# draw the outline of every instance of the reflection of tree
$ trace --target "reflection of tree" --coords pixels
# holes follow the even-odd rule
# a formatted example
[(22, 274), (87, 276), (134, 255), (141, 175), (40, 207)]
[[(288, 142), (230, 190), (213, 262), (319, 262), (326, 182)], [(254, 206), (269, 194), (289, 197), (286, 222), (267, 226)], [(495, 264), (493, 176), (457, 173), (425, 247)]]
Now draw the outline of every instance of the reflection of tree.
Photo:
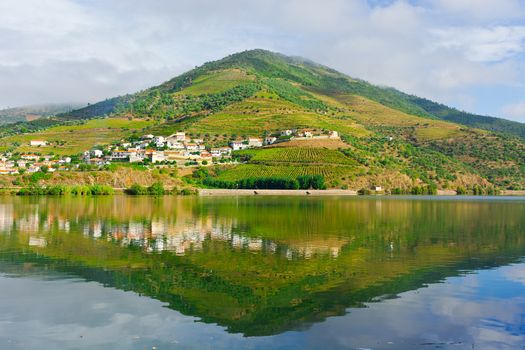
[[(229, 331), (252, 335), (274, 334), (324, 319), (328, 316), (344, 314), (347, 307), (390, 296), (469, 270), (510, 263), (525, 252), (523, 204), (507, 202), (498, 203), (480, 202), (304, 199), (230, 199), (169, 198), (161, 199), (116, 197), (105, 199), (73, 199), (66, 208), (62, 199), (12, 199), (11, 206), (0, 207), (1, 248), (3, 261), (44, 264), (54, 270), (65, 271), (121, 289), (134, 291), (169, 303), (170, 307), (189, 315), (200, 316), (202, 320), (227, 326)], [(197, 250), (191, 244), (181, 256), (162, 249), (175, 240), (191, 239), (200, 244)]]

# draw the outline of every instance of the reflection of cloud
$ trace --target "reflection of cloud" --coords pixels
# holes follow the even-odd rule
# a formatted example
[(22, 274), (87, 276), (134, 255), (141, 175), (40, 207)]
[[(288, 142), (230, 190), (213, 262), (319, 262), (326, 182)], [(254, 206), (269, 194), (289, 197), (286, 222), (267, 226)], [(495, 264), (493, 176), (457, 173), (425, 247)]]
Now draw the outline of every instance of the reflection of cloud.
[(502, 268), (502, 275), (509, 280), (520, 283), (524, 285), (525, 285), (525, 266), (524, 264), (520, 264), (518, 265), (513, 265), (507, 266)]
[(525, 300), (519, 296), (510, 298), (505, 295), (505, 291), (513, 286), (506, 284), (505, 279), (499, 278), (510, 268), (518, 273), (525, 270), (524, 264), (492, 270), (482, 271), (478, 274), (446, 279), (445, 283), (434, 284), (421, 289), (400, 294), (398, 299), (388, 299), (381, 302), (367, 304), (367, 309), (350, 309), (346, 316), (331, 318), (321, 324), (314, 325), (308, 337), (313, 347), (336, 342), (340, 347), (384, 349), (420, 349), (422, 344), (433, 344), (442, 348), (463, 349), (499, 349), (525, 349), (525, 336), (522, 330), (522, 316), (525, 312)]

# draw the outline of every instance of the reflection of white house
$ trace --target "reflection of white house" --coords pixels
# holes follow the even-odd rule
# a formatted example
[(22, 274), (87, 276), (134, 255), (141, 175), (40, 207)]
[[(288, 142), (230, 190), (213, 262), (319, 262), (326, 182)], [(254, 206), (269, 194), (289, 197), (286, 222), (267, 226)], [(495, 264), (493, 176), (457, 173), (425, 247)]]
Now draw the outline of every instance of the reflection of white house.
[(41, 146), (45, 146), (47, 145), (47, 141), (39, 140), (31, 140), (30, 143), (31, 146), (35, 146), (37, 147)]

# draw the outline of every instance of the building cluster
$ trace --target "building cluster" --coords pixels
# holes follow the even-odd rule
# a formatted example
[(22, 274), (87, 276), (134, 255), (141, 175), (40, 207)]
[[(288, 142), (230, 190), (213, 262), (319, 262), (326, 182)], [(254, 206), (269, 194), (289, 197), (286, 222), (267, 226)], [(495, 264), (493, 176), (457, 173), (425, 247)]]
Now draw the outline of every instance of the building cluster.
[(58, 170), (66, 170), (71, 162), (71, 157), (59, 157), (48, 155), (27, 154), (17, 155), (16, 156), (11, 153), (4, 153), (0, 158), (0, 175), (12, 175), (19, 174), (23, 172), (32, 173), (39, 171), (46, 167), (47, 171), (52, 172)]
[[(139, 140), (131, 141), (123, 140), (117, 144), (85, 151), (81, 160), (85, 163), (98, 166), (108, 165), (117, 162), (142, 163), (142, 162), (187, 165), (188, 161), (201, 162), (206, 161), (210, 164), (215, 161), (221, 161), (230, 159), (233, 151), (255, 148), (295, 139), (324, 138), (339, 139), (338, 131), (318, 131), (311, 129), (286, 129), (267, 136), (263, 139), (255, 137), (248, 137), (244, 139), (231, 141), (228, 146), (220, 147), (211, 147), (205, 144), (203, 139), (190, 137), (184, 132), (178, 132), (168, 136), (158, 136), (151, 134), (143, 135)], [(51, 172), (58, 170), (69, 170), (80, 166), (77, 161), (73, 166), (71, 157), (61, 157), (48, 155), (30, 154), (14, 155), (10, 153), (0, 154), (0, 174), (18, 174), (22, 172), (38, 172), (45, 166)], [(36, 148), (48, 146), (48, 141), (38, 140), (30, 140), (29, 145)]]
[(205, 144), (203, 139), (191, 138), (183, 132), (178, 132), (169, 136), (157, 136), (150, 134), (142, 136), (140, 140), (129, 142), (122, 142), (114, 146), (108, 146), (105, 150), (97, 149), (84, 152), (84, 161), (91, 164), (100, 165), (109, 164), (113, 162), (128, 162), (132, 163), (148, 161), (152, 163), (159, 163), (166, 162), (171, 163), (184, 164), (188, 161), (206, 160), (210, 163), (215, 159), (231, 158), (232, 151), (263, 146), (263, 140), (256, 138), (249, 138), (245, 140), (237, 141), (232, 141), (229, 146), (212, 148)]

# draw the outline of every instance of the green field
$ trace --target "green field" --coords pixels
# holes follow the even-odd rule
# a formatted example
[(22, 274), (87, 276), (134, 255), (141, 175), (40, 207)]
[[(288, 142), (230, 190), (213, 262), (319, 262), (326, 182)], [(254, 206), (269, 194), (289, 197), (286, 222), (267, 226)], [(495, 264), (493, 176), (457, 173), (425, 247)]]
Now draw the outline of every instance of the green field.
[(356, 162), (337, 150), (332, 150), (321, 148), (267, 148), (269, 149), (257, 150), (249, 150), (240, 152), (240, 154), (249, 154), (253, 155), (250, 160), (251, 163), (293, 163), (316, 164), (356, 165)]
[(218, 179), (226, 181), (236, 181), (248, 178), (273, 177), (288, 178), (294, 179), (303, 175), (322, 175), (326, 181), (340, 180), (343, 177), (356, 172), (356, 162), (337, 150), (332, 150), (321, 148), (267, 148), (269, 149), (251, 150), (247, 150), (236, 152), (241, 156), (247, 156), (249, 160), (247, 164), (242, 164), (227, 170), (219, 174)]
[(248, 178), (275, 177), (286, 178), (296, 178), (303, 175), (322, 175), (326, 180), (330, 181), (351, 173), (356, 169), (350, 166), (308, 165), (271, 165), (249, 164), (242, 164), (220, 174), (217, 178), (220, 180), (229, 181), (236, 181)]

